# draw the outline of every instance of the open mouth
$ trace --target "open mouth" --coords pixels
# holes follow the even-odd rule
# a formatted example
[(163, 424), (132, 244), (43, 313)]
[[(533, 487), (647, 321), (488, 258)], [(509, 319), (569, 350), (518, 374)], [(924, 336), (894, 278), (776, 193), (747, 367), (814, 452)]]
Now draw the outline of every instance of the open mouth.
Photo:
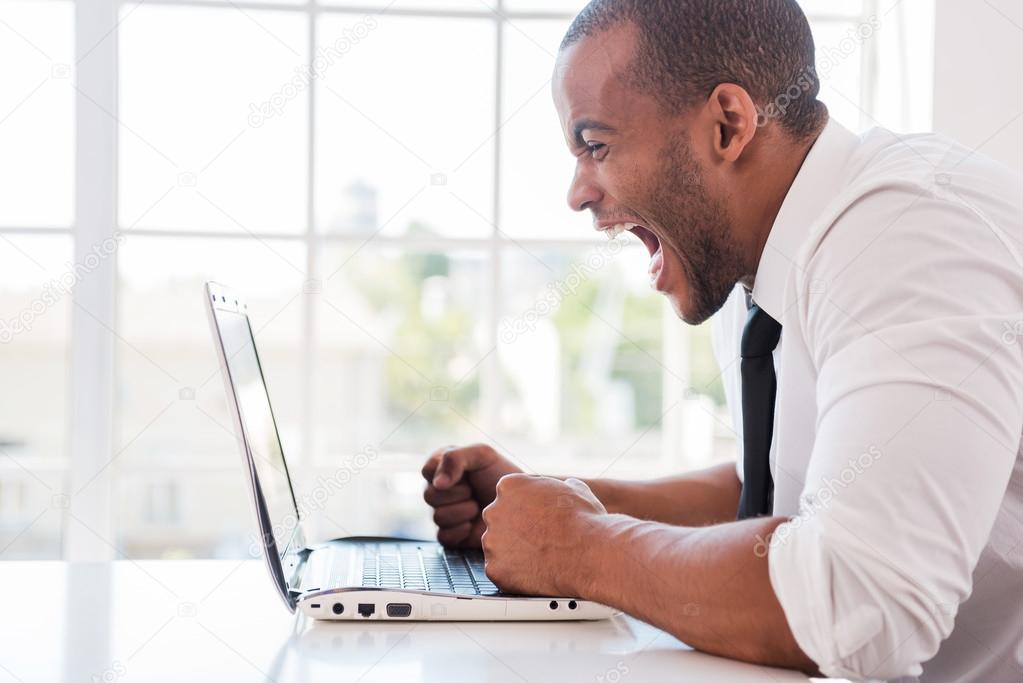
[(661, 276), (664, 272), (664, 261), (662, 248), (660, 240), (654, 232), (644, 226), (633, 223), (621, 223), (597, 228), (605, 233), (610, 239), (614, 239), (621, 233), (626, 231), (630, 232), (642, 241), (649, 253), (650, 259), (648, 270), (651, 286), (661, 291), (663, 285)]

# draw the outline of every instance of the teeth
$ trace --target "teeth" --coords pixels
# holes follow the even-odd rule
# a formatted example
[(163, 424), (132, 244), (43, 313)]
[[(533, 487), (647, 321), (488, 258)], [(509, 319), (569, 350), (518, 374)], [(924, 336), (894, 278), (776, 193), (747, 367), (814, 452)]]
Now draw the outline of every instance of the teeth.
[(603, 233), (607, 236), (609, 240), (614, 240), (622, 233), (638, 227), (638, 224), (628, 223), (622, 223), (611, 226), (602, 229)]

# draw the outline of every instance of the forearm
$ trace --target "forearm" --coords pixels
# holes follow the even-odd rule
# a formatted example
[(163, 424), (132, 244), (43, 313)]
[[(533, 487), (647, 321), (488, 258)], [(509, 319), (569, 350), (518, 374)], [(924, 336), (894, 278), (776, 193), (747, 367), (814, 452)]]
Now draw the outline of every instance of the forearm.
[(673, 634), (687, 644), (702, 651), (754, 663), (813, 671), (817, 668), (797, 646), (769, 580), (766, 552), (756, 552), (784, 518), (763, 518), (705, 528), (685, 528), (635, 520), (620, 514), (596, 518), (588, 533), (592, 541), (586, 545), (591, 549), (579, 564), (576, 589), (581, 596), (617, 608)]
[(642, 520), (656, 521), (673, 525), (699, 527), (735, 520), (741, 488), (734, 464), (727, 463), (684, 475), (651, 481), (623, 481), (606, 479), (584, 480), (610, 513), (619, 513)]

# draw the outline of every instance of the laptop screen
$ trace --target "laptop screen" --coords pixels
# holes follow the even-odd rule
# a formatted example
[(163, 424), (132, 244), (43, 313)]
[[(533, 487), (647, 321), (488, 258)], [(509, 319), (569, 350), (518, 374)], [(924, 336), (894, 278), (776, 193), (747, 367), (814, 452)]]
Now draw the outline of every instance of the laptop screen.
[(266, 504), (278, 553), (283, 557), (298, 523), (297, 508), (290, 479), (248, 318), (245, 314), (219, 308), (215, 312), (229, 372), (240, 414), (243, 429), (254, 461), (259, 484)]

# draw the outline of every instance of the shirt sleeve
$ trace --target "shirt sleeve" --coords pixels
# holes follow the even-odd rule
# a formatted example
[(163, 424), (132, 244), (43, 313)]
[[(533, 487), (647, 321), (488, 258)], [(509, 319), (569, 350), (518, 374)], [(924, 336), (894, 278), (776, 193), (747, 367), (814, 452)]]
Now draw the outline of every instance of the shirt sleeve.
[(856, 679), (917, 676), (951, 632), (958, 607), (971, 593), (974, 569), (990, 535), (1018, 453), (1023, 420), (1023, 335), (1023, 277), (1017, 254), (1002, 241), (999, 228), (966, 205), (923, 191), (904, 189), (869, 195), (847, 209), (801, 261), (807, 265), (796, 277), (800, 325), (818, 373), (816, 438), (797, 517), (778, 527), (768, 551), (770, 579), (797, 642), (826, 675)]

